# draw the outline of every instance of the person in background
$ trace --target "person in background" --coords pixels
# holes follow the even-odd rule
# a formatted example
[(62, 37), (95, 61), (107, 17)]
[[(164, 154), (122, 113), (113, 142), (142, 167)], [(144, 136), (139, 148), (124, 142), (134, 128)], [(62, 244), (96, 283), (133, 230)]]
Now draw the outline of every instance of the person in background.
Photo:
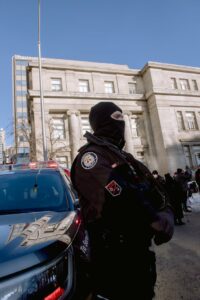
[(190, 212), (190, 210), (188, 210), (187, 206), (188, 188), (189, 176), (180, 168), (178, 168), (176, 172), (176, 174), (175, 179), (181, 192), (180, 193), (182, 201), (183, 209), (186, 212)]
[(186, 165), (185, 170), (185, 174), (187, 177), (189, 182), (190, 181), (192, 180), (192, 171), (190, 167)]
[(199, 166), (195, 173), (195, 180), (198, 186), (199, 192), (200, 194), (200, 166)]
[(122, 150), (125, 144), (124, 132), (125, 126), (122, 110), (115, 104), (111, 102), (100, 102), (91, 108), (89, 119), (93, 134), (86, 132), (87, 144), (82, 147), (74, 161), (71, 170), (71, 176), (72, 182), (79, 195), (81, 211), (85, 226), (88, 231), (91, 245), (92, 285), (92, 299), (121, 300), (133, 299), (150, 300), (154, 297), (154, 287), (156, 279), (155, 253), (149, 249), (153, 239), (156, 245), (168, 242), (172, 238), (174, 227), (174, 218), (172, 209), (168, 201), (165, 191), (159, 186), (149, 170), (129, 153)]
[(165, 187), (168, 194), (170, 198), (170, 202), (174, 210), (174, 217), (175, 225), (183, 225), (185, 224), (182, 219), (183, 219), (184, 215), (183, 216), (182, 197), (182, 190), (180, 186), (172, 177), (168, 172), (166, 175), (165, 173)]
[(165, 179), (160, 175), (159, 174), (157, 170), (153, 170), (152, 173), (153, 176), (158, 183), (164, 186), (165, 184)]

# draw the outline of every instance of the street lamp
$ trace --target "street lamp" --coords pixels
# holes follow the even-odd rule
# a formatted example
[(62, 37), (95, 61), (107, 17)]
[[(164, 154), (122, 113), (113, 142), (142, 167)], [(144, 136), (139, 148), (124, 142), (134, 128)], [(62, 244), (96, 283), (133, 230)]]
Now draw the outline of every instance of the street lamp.
[(47, 161), (48, 158), (47, 153), (47, 142), (46, 137), (45, 122), (44, 105), (43, 89), (42, 80), (42, 74), (41, 57), (41, 51), (40, 34), (40, 0), (38, 0), (38, 56), (39, 70), (39, 74), (40, 92), (40, 97), (41, 113), (42, 131), (43, 150), (43, 155), (44, 161)]

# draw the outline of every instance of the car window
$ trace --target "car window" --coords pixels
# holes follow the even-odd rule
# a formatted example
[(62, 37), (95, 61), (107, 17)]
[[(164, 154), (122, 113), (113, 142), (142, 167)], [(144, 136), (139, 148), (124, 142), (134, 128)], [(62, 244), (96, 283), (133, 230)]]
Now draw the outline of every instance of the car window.
[(0, 175), (0, 212), (7, 211), (30, 211), (37, 210), (35, 211), (46, 210), (55, 210), (59, 211), (68, 209), (67, 202), (68, 204), (66, 186), (63, 182), (59, 173), (57, 172), (51, 172), (51, 173), (36, 171), (38, 172), (26, 172), (18, 173), (12, 172), (5, 175)]
[(73, 202), (74, 204), (78, 198), (78, 195), (72, 184), (72, 183), (69, 177), (65, 174), (63, 174), (64, 178), (67, 183), (68, 187), (68, 192), (69, 192)]

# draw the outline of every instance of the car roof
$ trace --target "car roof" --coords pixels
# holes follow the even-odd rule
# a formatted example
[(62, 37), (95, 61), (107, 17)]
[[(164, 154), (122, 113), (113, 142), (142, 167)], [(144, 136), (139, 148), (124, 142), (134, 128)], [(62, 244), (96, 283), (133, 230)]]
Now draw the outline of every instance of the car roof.
[(60, 169), (56, 168), (57, 169), (43, 168), (41, 169), (18, 169), (8, 170), (4, 170), (0, 171), (0, 176), (6, 175), (19, 174), (37, 174), (39, 171), (40, 175), (41, 173), (50, 174), (57, 172), (60, 173)]

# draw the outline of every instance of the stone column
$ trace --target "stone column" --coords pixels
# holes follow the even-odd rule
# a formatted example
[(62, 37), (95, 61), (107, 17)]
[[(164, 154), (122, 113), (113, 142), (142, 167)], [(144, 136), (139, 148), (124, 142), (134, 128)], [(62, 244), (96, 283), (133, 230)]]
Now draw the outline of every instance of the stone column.
[(124, 115), (125, 127), (125, 139), (126, 143), (125, 146), (125, 151), (129, 152), (129, 153), (133, 154), (134, 151), (133, 146), (133, 139), (132, 135), (130, 122), (129, 117), (130, 113), (128, 112), (124, 112), (123, 115)]
[(80, 147), (80, 125), (78, 115), (79, 117), (80, 113), (79, 111), (71, 110), (67, 112), (67, 114), (69, 117), (69, 129), (70, 145), (72, 152), (71, 150), (72, 155), (72, 159), (73, 161), (78, 152), (78, 150)]

